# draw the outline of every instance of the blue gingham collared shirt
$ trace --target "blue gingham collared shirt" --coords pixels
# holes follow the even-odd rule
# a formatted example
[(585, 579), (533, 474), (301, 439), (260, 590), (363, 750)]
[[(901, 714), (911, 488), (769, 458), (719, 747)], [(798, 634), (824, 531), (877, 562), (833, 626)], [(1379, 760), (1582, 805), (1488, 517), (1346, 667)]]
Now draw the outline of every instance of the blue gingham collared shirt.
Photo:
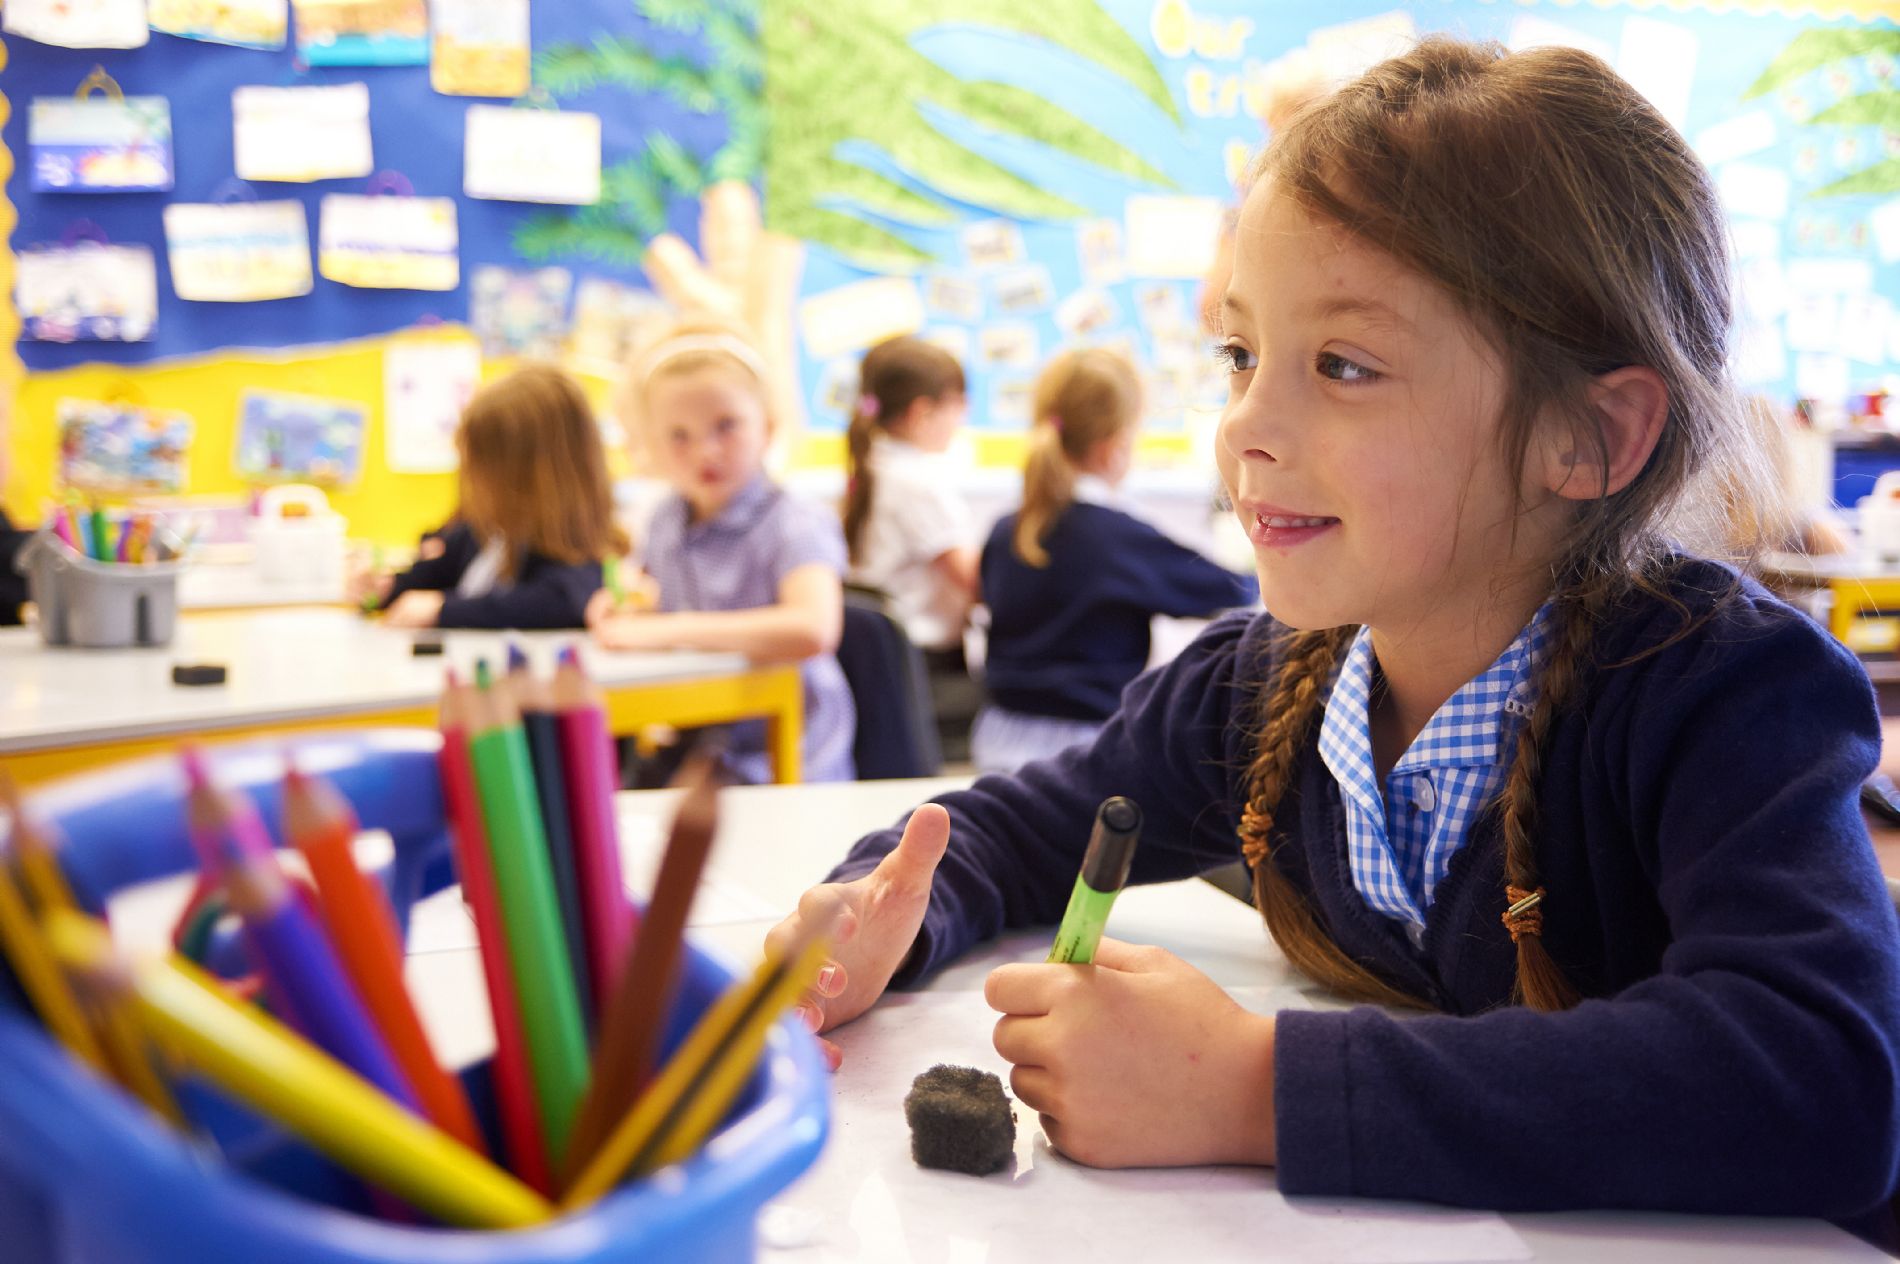
[(1549, 604), (1544, 605), (1490, 667), (1456, 691), (1433, 716), (1386, 776), (1383, 797), (1374, 766), (1369, 726), (1369, 701), (1375, 664), (1369, 629), (1361, 627), (1340, 664), (1319, 734), (1319, 753), (1340, 787), (1345, 811), (1350, 869), (1355, 886), (1373, 910), (1400, 921), (1417, 943), (1436, 887), (1475, 820), (1502, 783), (1519, 729), (1534, 697), (1533, 669), (1543, 656), (1550, 633)]
[[(753, 479), (712, 519), (692, 523), (690, 505), (674, 493), (654, 512), (643, 548), (643, 567), (659, 585), (661, 610), (733, 611), (773, 605), (784, 577), (805, 564), (818, 563), (842, 574), (847, 556), (838, 517), (777, 487), (762, 473)], [(804, 689), (803, 778), (806, 782), (851, 780), (855, 774), (852, 755), (856, 708), (836, 655), (824, 653), (805, 660), (800, 666)], [(739, 721), (728, 728), (726, 757), (740, 779), (753, 784), (771, 779), (764, 720)]]

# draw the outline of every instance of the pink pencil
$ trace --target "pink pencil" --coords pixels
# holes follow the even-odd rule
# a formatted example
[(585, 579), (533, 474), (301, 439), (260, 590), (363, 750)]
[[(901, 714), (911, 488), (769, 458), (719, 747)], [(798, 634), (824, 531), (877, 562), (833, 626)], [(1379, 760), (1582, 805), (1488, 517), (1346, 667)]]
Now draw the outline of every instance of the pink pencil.
[(597, 1012), (609, 1002), (635, 924), (622, 879), (613, 804), (617, 782), (615, 752), (600, 697), (581, 666), (573, 646), (563, 650), (551, 684), (551, 704), (558, 717), (590, 975), (595, 990)]

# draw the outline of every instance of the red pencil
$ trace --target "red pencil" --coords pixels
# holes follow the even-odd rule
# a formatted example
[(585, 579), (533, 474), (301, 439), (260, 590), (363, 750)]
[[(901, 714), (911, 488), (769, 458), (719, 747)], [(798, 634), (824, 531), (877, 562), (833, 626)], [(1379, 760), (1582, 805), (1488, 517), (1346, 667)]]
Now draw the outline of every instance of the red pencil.
[(328, 784), (290, 769), (282, 792), (284, 821), (287, 838), (304, 855), (315, 881), (319, 911), (345, 967), (415, 1092), (422, 1110), (439, 1128), (485, 1156), (485, 1146), (460, 1080), (445, 1070), (434, 1055), (404, 982), (402, 940), (394, 916), (377, 883), (358, 869), (350, 848), (357, 824), (349, 807)]
[(459, 876), (476, 923), (482, 967), (496, 1033), (496, 1050), (491, 1068), (498, 1113), (514, 1173), (538, 1192), (552, 1196), (554, 1187), (529, 1078), (521, 1016), (516, 1004), (498, 901), (469, 750), (468, 689), (451, 668), (439, 712), (443, 741), (439, 759)]

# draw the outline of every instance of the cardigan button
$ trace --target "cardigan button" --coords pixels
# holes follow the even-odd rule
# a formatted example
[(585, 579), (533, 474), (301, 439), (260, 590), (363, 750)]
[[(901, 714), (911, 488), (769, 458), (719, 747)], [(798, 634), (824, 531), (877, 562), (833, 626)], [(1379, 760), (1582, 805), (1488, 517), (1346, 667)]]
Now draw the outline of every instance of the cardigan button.
[(1428, 774), (1420, 774), (1413, 780), (1413, 801), (1416, 808), (1422, 812), (1429, 813), (1436, 809), (1436, 795)]

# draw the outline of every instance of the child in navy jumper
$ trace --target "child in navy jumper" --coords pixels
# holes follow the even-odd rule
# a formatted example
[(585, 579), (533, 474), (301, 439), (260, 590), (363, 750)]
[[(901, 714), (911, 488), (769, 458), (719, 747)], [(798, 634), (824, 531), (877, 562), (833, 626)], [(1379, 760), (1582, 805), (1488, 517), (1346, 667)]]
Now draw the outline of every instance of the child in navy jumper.
[(1881, 744), (1871, 689), (1852, 655), (1758, 586), (1684, 548), (1723, 535), (1728, 499), (1758, 485), (1763, 467), (1726, 373), (1731, 313), (1723, 215), (1712, 183), (1679, 133), (1599, 59), (1566, 47), (1521, 52), (1432, 38), (1306, 110), (1273, 142), (1245, 199), (1222, 320), (1231, 391), (1216, 442), (1221, 476), (1254, 543), (1267, 615), (1222, 618), (1172, 665), (1135, 682), (1097, 741), (917, 809), (902, 827), (868, 836), (771, 940), (844, 906), (833, 965), (801, 1002), (814, 1029), (834, 1027), (1000, 929), (1049, 925), (1062, 913), (1100, 799), (1126, 793), (1147, 814), (1134, 880), (1177, 879), (1244, 856), (1269, 930), (1293, 964), (1360, 1007), (1255, 1016), (1171, 953), (1106, 940), (1091, 966), (1006, 964), (985, 988), (1015, 1093), (1062, 1152), (1090, 1165), (1274, 1164), (1283, 1193), (1413, 1199), (1504, 1209), (1624, 1208), (1824, 1216), (1873, 1228), (1900, 1169), (1900, 931), (1855, 800)]
[(368, 581), (388, 624), (404, 627), (551, 629), (583, 627), (587, 601), (601, 585), (601, 558), (625, 545), (612, 521), (612, 503), (602, 443), (590, 408), (577, 383), (553, 367), (532, 365), (478, 391), (465, 408), (457, 434), (461, 489), (459, 510), (448, 524), (423, 537), (415, 565), (394, 577)]
[(1103, 349), (1064, 352), (1047, 366), (1037, 382), (1021, 509), (995, 523), (981, 556), (981, 588), (991, 616), (984, 676), (992, 704), (979, 712), (972, 734), (972, 757), (980, 771), (1008, 771), (1067, 746), (1091, 740), (1116, 707), (1122, 691), (1148, 664), (1152, 616), (1201, 617), (1254, 601), (1256, 587), (1114, 506), (1116, 490), (1130, 469), (1141, 406), (1140, 380), (1125, 359)]

